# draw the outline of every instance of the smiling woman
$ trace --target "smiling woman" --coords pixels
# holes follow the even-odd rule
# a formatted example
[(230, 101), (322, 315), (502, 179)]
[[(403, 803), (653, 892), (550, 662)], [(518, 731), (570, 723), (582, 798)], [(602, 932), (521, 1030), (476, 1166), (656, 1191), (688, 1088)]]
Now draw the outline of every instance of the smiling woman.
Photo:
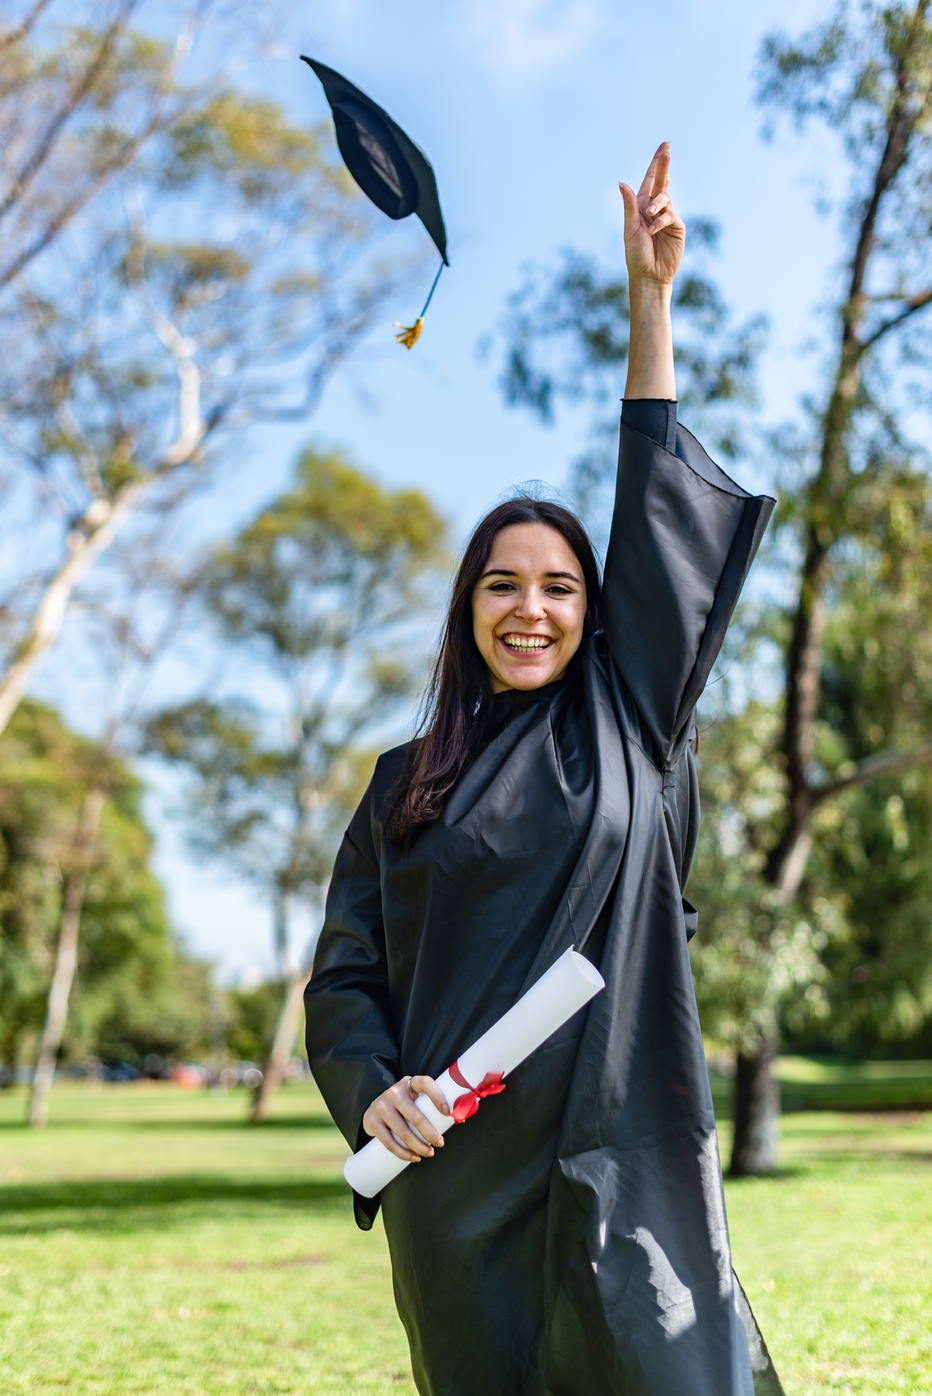
[(497, 532), (484, 570), (472, 594), (472, 611), (475, 642), (490, 674), (493, 694), (510, 689), (533, 689), (563, 677), (582, 640), (587, 607), (587, 588), (582, 565), (565, 536), (549, 523), (511, 523)]
[[(670, 208), (666, 146), (658, 150), (638, 195), (623, 185), (631, 308), (629, 372), (621, 423), (617, 495), (602, 586), (586, 531), (569, 511), (525, 497), (505, 502), (479, 523), (458, 570), (422, 737), (382, 756), (338, 856), (307, 1004), (307, 1052), (317, 1083), (351, 1148), (374, 1136), (410, 1167), (373, 1200), (356, 1197), (357, 1220), (367, 1228), (382, 1205), (396, 1295), (421, 1396), (775, 1396), (781, 1389), (731, 1266), (714, 1120), (686, 944), (697, 918), (683, 895), (699, 830), (693, 715), (773, 504), (735, 486), (677, 422), (669, 298), (683, 245), (683, 225)], [(448, 1116), (436, 1079), (569, 948), (587, 956), (602, 972), (605, 990), (519, 1066), (464, 1130), (437, 1131), (415, 1104), (422, 1091)]]

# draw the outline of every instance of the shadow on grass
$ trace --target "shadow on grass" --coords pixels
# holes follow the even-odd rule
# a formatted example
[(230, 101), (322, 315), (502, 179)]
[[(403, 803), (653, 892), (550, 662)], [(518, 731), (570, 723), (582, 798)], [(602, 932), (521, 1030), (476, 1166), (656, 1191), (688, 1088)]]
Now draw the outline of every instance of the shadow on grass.
[(773, 1171), (767, 1173), (734, 1175), (727, 1171), (723, 1174), (726, 1185), (735, 1186), (764, 1182), (793, 1182), (809, 1175), (812, 1171), (807, 1164), (778, 1165)]
[(0, 1231), (51, 1231), (63, 1225), (60, 1216), (41, 1219), (36, 1214), (65, 1211), (84, 1215), (68, 1217), (68, 1227), (77, 1230), (134, 1229), (134, 1218), (127, 1213), (188, 1203), (264, 1203), (301, 1209), (338, 1200), (349, 1206), (351, 1194), (346, 1182), (337, 1177), (316, 1180), (242, 1179), (219, 1175), (181, 1175), (139, 1179), (87, 1180), (4, 1186), (0, 1188)]
[[(175, 1129), (182, 1130), (186, 1129), (216, 1131), (246, 1130), (268, 1131), (306, 1129), (314, 1130), (327, 1129), (336, 1131), (336, 1127), (328, 1115), (316, 1114), (305, 1116), (283, 1117), (257, 1122), (246, 1116), (239, 1118), (218, 1119), (207, 1116), (163, 1116), (153, 1119), (125, 1117), (121, 1118), (109, 1115), (93, 1118), (87, 1116), (52, 1118), (47, 1128), (50, 1133), (59, 1128), (96, 1130), (100, 1128), (137, 1131)], [(26, 1131), (31, 1128), (26, 1119), (0, 1120), (0, 1131)]]

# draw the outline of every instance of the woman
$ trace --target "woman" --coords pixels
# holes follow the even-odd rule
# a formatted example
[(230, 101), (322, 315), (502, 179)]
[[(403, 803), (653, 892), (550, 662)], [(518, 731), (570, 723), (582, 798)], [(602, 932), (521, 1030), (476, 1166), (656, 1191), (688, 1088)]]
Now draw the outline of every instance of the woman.
[[(713, 1113), (686, 948), (697, 914), (682, 898), (699, 827), (692, 716), (773, 505), (733, 485), (676, 420), (670, 300), (685, 238), (668, 193), (669, 146), (656, 153), (638, 195), (622, 184), (631, 308), (629, 367), (622, 418), (617, 498), (602, 587), (583, 527), (566, 511), (528, 499), (507, 502), (480, 524), (460, 567), (432, 692), (434, 713), (424, 738), (382, 756), (337, 858), (315, 970), (306, 994), (308, 1057), (324, 1099), (353, 1149), (373, 1136), (412, 1164), (374, 1203), (356, 1197), (357, 1221), (369, 1228), (381, 1201), (399, 1311), (409, 1337), (415, 1379), (422, 1396), (738, 1396), (781, 1390), (731, 1268)], [(504, 1093), (484, 1102), (467, 1127), (439, 1136), (413, 1103), (422, 1090), (447, 1112), (434, 1080), (570, 945), (599, 965), (607, 989), (509, 1077)]]

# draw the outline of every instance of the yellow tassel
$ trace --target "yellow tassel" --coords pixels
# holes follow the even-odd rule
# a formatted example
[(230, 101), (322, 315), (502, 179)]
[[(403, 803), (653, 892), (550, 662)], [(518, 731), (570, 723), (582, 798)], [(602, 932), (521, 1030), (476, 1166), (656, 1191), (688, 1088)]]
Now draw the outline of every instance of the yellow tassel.
[(413, 327), (405, 327), (396, 322), (396, 327), (402, 332), (395, 336), (396, 341), (405, 347), (409, 350), (413, 348), (420, 336), (423, 324), (423, 317), (419, 317)]

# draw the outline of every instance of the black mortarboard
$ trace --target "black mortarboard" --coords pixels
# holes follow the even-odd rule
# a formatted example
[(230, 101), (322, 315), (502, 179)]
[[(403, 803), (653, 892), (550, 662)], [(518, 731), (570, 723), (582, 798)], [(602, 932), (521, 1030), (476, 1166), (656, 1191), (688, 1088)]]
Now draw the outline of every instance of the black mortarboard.
[[(341, 75), (317, 61), (301, 55), (321, 81), (333, 114), (338, 145), (348, 170), (361, 189), (378, 208), (395, 221), (416, 213), (440, 252), (442, 265), (449, 265), (446, 250), (446, 233), (433, 169), (426, 155), (372, 99)], [(396, 338), (409, 349), (420, 334), (422, 319), (440, 274), (439, 272), (416, 325)]]

